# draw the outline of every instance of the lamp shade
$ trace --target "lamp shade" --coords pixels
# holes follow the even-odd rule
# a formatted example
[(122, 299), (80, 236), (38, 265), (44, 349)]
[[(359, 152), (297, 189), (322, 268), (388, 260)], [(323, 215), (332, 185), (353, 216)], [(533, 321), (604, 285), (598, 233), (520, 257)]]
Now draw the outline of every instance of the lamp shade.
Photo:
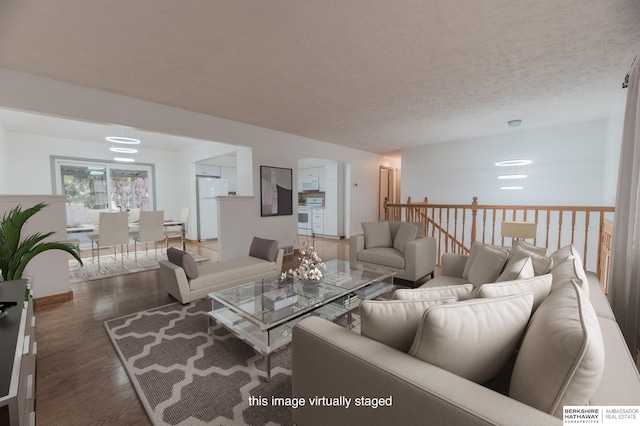
[(535, 222), (513, 221), (503, 221), (501, 225), (501, 234), (503, 237), (520, 238), (526, 239), (527, 238), (536, 238), (536, 228), (537, 224)]

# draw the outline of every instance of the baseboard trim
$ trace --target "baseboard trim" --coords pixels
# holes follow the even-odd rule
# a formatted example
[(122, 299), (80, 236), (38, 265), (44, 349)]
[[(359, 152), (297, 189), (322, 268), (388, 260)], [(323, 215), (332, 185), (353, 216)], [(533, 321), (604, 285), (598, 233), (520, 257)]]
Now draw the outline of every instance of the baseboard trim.
[(47, 305), (61, 303), (73, 300), (73, 291), (70, 291), (66, 293), (57, 294), (34, 299), (34, 307), (36, 308), (41, 307)]

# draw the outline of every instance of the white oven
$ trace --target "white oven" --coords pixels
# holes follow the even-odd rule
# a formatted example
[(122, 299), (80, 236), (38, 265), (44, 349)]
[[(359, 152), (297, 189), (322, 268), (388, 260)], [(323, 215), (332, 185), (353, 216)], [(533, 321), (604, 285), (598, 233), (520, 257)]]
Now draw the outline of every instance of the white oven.
[(303, 235), (311, 235), (312, 231), (312, 211), (311, 207), (299, 206), (298, 209), (298, 234)]

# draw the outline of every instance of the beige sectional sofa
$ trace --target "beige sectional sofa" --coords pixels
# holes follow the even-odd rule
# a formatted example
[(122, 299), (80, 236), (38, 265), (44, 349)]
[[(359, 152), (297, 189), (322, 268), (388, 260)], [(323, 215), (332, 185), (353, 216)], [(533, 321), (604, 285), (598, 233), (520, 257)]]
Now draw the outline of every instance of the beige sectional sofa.
[[(328, 424), (409, 425), (531, 425), (562, 424), (563, 406), (640, 406), (640, 376), (596, 276), (583, 270), (581, 258), (572, 245), (542, 259), (537, 257), (537, 275), (531, 276), (531, 260), (523, 260), (508, 252), (509, 263), (520, 265), (508, 271), (504, 265), (497, 277), (505, 273), (502, 281), (477, 285), (469, 282), (468, 256), (448, 255), (443, 257), (441, 275), (417, 289), (399, 290), (393, 300), (361, 303), (362, 335), (317, 317), (303, 319), (293, 329), (293, 396), (297, 398), (318, 396), (351, 398), (350, 408), (306, 405), (293, 410), (294, 420), (299, 426)], [(480, 256), (487, 263), (470, 275), (476, 280), (491, 269), (486, 257)], [(512, 277), (518, 268), (526, 277)], [(371, 401), (377, 402), (378, 408), (371, 408)], [(399, 321), (391, 321), (400, 312)]]
[(397, 273), (394, 277), (414, 282), (428, 275), (433, 276), (436, 264), (436, 238), (422, 236), (423, 226), (421, 222), (410, 223), (406, 222), (382, 221), (380, 222), (362, 222), (363, 234), (354, 235), (350, 237), (350, 262), (359, 263), (391, 269)]
[(281, 273), (283, 258), (283, 249), (277, 249), (277, 241), (254, 238), (248, 256), (216, 263), (206, 263), (198, 266), (189, 254), (175, 248), (169, 248), (167, 252), (169, 260), (160, 260), (160, 278), (167, 292), (184, 304), (206, 297), (209, 293), (260, 279), (274, 277)]

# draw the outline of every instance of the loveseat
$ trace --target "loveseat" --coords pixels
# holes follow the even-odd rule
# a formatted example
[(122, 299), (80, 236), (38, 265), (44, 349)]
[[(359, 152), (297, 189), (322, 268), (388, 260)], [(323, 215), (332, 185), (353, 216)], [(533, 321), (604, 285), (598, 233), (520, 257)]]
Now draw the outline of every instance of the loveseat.
[(206, 263), (198, 266), (190, 254), (172, 247), (167, 250), (168, 260), (160, 260), (160, 278), (167, 292), (184, 304), (204, 298), (211, 292), (225, 289), (233, 286), (276, 276), (281, 273), (283, 258), (283, 249), (278, 249), (277, 241), (254, 237), (249, 252), (248, 256), (215, 263)]
[(407, 280), (414, 283), (427, 275), (434, 275), (437, 255), (435, 238), (422, 236), (423, 226), (421, 222), (406, 222), (383, 221), (379, 222), (362, 222), (363, 234), (358, 234), (350, 237), (350, 262), (382, 267), (396, 271), (395, 278)]
[[(549, 273), (477, 285), (462, 276), (470, 256), (453, 255), (443, 259), (442, 271), (452, 275), (442, 275), (418, 289), (397, 291), (393, 301), (369, 301), (361, 303), (362, 335), (317, 317), (303, 319), (293, 329), (292, 393), (295, 398), (330, 397), (339, 398), (340, 407), (306, 405), (293, 410), (294, 422), (299, 426), (328, 424), (407, 425), (531, 425), (562, 424), (563, 406), (640, 406), (640, 376), (596, 276), (582, 269), (582, 261), (572, 245), (546, 257), (552, 259)], [(531, 272), (531, 260), (522, 260), (508, 251), (505, 260), (511, 255), (511, 264), (526, 264), (521, 270)], [(390, 325), (389, 316), (397, 314), (398, 306), (402, 307), (400, 320)], [(516, 322), (518, 329), (504, 332), (499, 328)], [(509, 271), (503, 266), (498, 275), (509, 272), (504, 278), (512, 278), (515, 268)], [(537, 264), (538, 272), (545, 272), (545, 260)], [(507, 348), (507, 353), (493, 352), (494, 346)], [(347, 397), (351, 399), (349, 408), (343, 407)], [(494, 318), (503, 309), (503, 318)], [(471, 277), (478, 278), (478, 270)]]

